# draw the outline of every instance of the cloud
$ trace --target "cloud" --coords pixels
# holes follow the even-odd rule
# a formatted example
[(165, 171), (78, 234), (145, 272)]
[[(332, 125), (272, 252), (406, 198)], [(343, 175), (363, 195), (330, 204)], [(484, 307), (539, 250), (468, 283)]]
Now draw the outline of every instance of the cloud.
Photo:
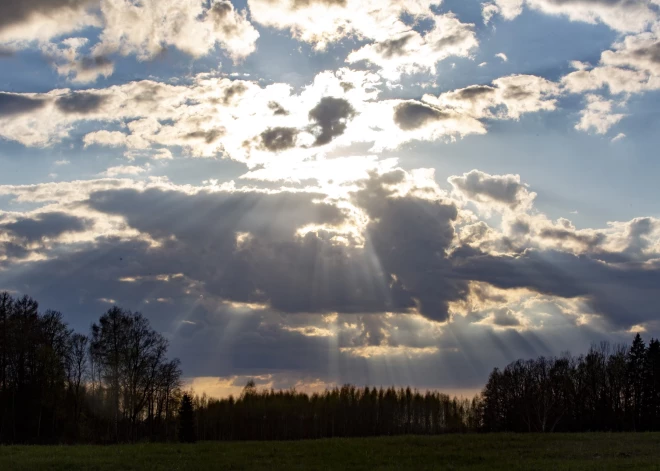
[[(57, 245), (0, 242), (1, 286), (20, 291), (29, 286), (32, 294), (69, 314), (75, 326), (87, 327), (90, 309), (104, 310), (99, 300), (111, 300), (143, 311), (171, 339), (173, 354), (181, 355), (186, 369), (194, 376), (264, 373), (274, 368), (295, 375), (315, 374), (329, 381), (357, 380), (368, 361), (370, 381), (408, 381), (400, 371), (437, 386), (450, 371), (471, 371), (459, 384), (480, 384), (494, 363), (511, 361), (511, 357), (556, 353), (589, 339), (620, 338), (610, 332), (654, 319), (657, 300), (655, 277), (660, 276), (660, 222), (649, 217), (612, 225), (602, 230), (576, 230), (568, 220), (549, 221), (530, 208), (522, 212), (524, 185), (514, 177), (481, 174), (469, 197), (518, 208), (502, 215), (501, 228), (491, 227), (491, 234), (502, 240), (524, 234), (526, 244), (511, 239), (510, 253), (500, 254), (467, 244), (460, 236), (468, 218), (461, 201), (439, 189), (431, 171), (404, 171), (392, 166), (380, 168), (373, 163), (340, 194), (331, 195), (306, 190), (284, 191), (217, 186), (175, 185), (165, 179), (80, 181), (21, 186), (0, 186), (0, 193), (25, 203), (56, 204), (70, 217), (90, 219), (83, 232), (64, 232), (57, 236)], [(0, 224), (36, 216), (0, 214)], [(344, 237), (344, 225), (354, 226), (364, 239)], [(479, 344), (479, 355), (469, 346)], [(11, 270), (20, 260), (21, 270)]]
[(52, 61), (55, 68), (59, 75), (66, 77), (75, 83), (90, 83), (96, 81), (100, 76), (107, 77), (111, 76), (114, 71), (114, 62), (105, 56), (87, 56), (80, 53), (79, 49), (85, 46), (88, 42), (88, 38), (78, 38), (77, 37), (64, 39), (60, 44), (50, 43), (43, 44), (41, 47), (43, 53)]
[(576, 129), (588, 132), (592, 129), (599, 134), (603, 134), (607, 133), (609, 129), (626, 116), (620, 113), (613, 113), (612, 108), (614, 103), (610, 100), (606, 100), (601, 97), (594, 95), (587, 95), (587, 108), (582, 111), (580, 122), (575, 127)]
[(19, 2), (3, 2), (0, 6), (0, 43), (16, 43), (40, 40), (47, 40), (53, 37), (79, 30), (88, 26), (99, 26), (99, 21), (90, 10), (94, 7), (95, 2), (90, 0), (23, 0)]
[(483, 16), (486, 23), (498, 12), (505, 20), (512, 20), (522, 13), (524, 6), (540, 11), (546, 14), (567, 16), (570, 20), (591, 23), (603, 23), (615, 30), (622, 32), (638, 32), (645, 29), (657, 20), (657, 2), (652, 0), (514, 0), (495, 0), (491, 3), (483, 4)]
[(360, 39), (370, 39), (379, 42), (398, 37), (411, 29), (401, 18), (406, 14), (418, 19), (435, 17), (430, 7), (441, 3), (436, 1), (403, 2), (396, 0), (344, 0), (340, 1), (260, 0), (249, 0), (248, 3), (252, 18), (258, 23), (280, 29), (288, 29), (295, 39), (313, 44), (317, 50), (324, 50), (327, 45), (345, 38), (354, 36)]
[(622, 133), (620, 133), (611, 139), (611, 141), (612, 143), (617, 142), (626, 138), (627, 137), (626, 134)]
[(112, 178), (123, 175), (138, 175), (148, 170), (142, 167), (136, 166), (117, 166), (113, 167), (110, 167), (100, 175)]
[(182, 148), (184, 157), (224, 157), (245, 163), (251, 168), (275, 163), (295, 165), (307, 159), (316, 159), (339, 149), (347, 149), (356, 144), (371, 146), (369, 152), (396, 149), (411, 141), (452, 141), (468, 135), (487, 133), (485, 119), (517, 119), (525, 113), (554, 110), (561, 90), (558, 84), (536, 76), (514, 75), (497, 79), (490, 85), (477, 85), (444, 93), (439, 96), (424, 95), (421, 100), (379, 99), (381, 79), (373, 73), (344, 69), (319, 73), (312, 82), (295, 93), (290, 85), (279, 83), (264, 85), (254, 81), (237, 80), (206, 73), (195, 75), (190, 84), (178, 85), (146, 80), (103, 88), (74, 91), (60, 89), (40, 94), (4, 94), (21, 103), (12, 119), (0, 117), (0, 135), (28, 146), (51, 146), (70, 136), (73, 130), (85, 125), (84, 145), (126, 146), (128, 157), (174, 147)]
[(504, 53), (498, 53), (494, 56), (499, 58), (504, 62), (508, 62), (508, 58), (506, 54)]
[(404, 102), (397, 105), (394, 110), (394, 121), (402, 130), (410, 130), (417, 129), (426, 125), (431, 122), (449, 118), (450, 114), (442, 112), (435, 108), (424, 104), (412, 101)]
[(12, 116), (31, 112), (42, 108), (45, 104), (45, 100), (40, 98), (34, 98), (30, 95), (20, 94), (15, 94), (0, 92), (0, 116)]
[(295, 128), (278, 127), (274, 128), (269, 128), (261, 134), (261, 138), (262, 144), (267, 150), (275, 152), (291, 148), (295, 146), (295, 140), (298, 132)]
[(525, 210), (529, 208), (536, 196), (535, 192), (530, 192), (526, 186), (522, 184), (519, 175), (490, 175), (475, 169), (460, 176), (451, 176), (448, 181), (459, 195), (486, 208), (503, 208), (511, 210)]
[(86, 134), (83, 139), (85, 147), (92, 145), (99, 145), (113, 147), (117, 147), (126, 145), (127, 139), (127, 135), (118, 131), (112, 131), (102, 130)]
[(247, 19), (246, 12), (239, 13), (228, 0), (213, 0), (209, 6), (200, 0), (148, 0), (138, 3), (119, 0), (101, 0), (101, 11), (105, 20), (99, 43), (93, 47), (92, 52), (94, 56), (105, 56), (112, 53), (118, 53), (123, 55), (136, 54), (139, 60), (152, 59), (170, 45), (196, 58), (205, 55), (213, 50), (216, 44), (220, 45), (234, 61), (243, 59), (255, 50), (255, 43), (259, 35)]
[(562, 79), (562, 83), (568, 91), (575, 93), (598, 90), (607, 86), (612, 94), (629, 93), (640, 93), (660, 89), (660, 58), (658, 54), (660, 47), (660, 41), (655, 33), (647, 33), (626, 36), (623, 40), (614, 44), (612, 49), (602, 52), (599, 64), (595, 67), (591, 67), (587, 64), (580, 64), (578, 71), (569, 74)]
[(540, 77), (528, 75), (511, 75), (494, 80), (491, 85), (475, 85), (461, 89), (444, 93), (437, 97), (430, 95), (424, 95), (423, 101), (437, 106), (450, 107), (464, 112), (476, 118), (519, 119), (522, 114), (541, 111), (552, 111), (556, 109), (557, 102), (556, 98), (561, 93), (559, 85)]
[(381, 68), (380, 74), (391, 80), (398, 80), (402, 74), (410, 74), (418, 72), (434, 73), (437, 62), (451, 56), (467, 57), (479, 45), (474, 30), (474, 25), (462, 23), (452, 14), (436, 15), (431, 16), (434, 23), (433, 28), (423, 34), (413, 30), (408, 30), (385, 40), (368, 44), (352, 52), (347, 59), (348, 64), (364, 60)]
[(309, 113), (309, 118), (313, 123), (313, 132), (316, 137), (314, 145), (323, 145), (328, 143), (334, 138), (341, 135), (345, 132), (347, 126), (347, 122), (355, 116), (355, 110), (351, 104), (346, 99), (330, 97), (324, 97)]
[(63, 114), (80, 114), (84, 115), (97, 112), (107, 102), (109, 97), (89, 92), (79, 92), (59, 97), (55, 101), (55, 105)]
[(11, 222), (0, 224), (0, 231), (8, 233), (11, 236), (29, 242), (39, 241), (45, 238), (51, 238), (56, 237), (66, 232), (81, 232), (88, 228), (88, 222), (83, 219), (61, 212), (50, 212), (46, 213), (39, 213), (31, 217), (20, 217)]

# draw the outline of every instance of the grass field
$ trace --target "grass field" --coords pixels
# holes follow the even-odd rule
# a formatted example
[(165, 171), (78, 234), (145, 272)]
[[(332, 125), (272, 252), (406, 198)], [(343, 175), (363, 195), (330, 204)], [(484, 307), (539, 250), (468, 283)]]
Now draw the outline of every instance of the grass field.
[(200, 470), (207, 469), (230, 470), (432, 470), (608, 470), (612, 469), (660, 470), (660, 434), (574, 434), (522, 435), (497, 434), (493, 435), (449, 435), (437, 437), (407, 437), (356, 439), (342, 439), (296, 442), (244, 442), (240, 443), (206, 442), (190, 445), (168, 444), (152, 444), (105, 446), (0, 446), (0, 470), (69, 470), (73, 469), (96, 470)]

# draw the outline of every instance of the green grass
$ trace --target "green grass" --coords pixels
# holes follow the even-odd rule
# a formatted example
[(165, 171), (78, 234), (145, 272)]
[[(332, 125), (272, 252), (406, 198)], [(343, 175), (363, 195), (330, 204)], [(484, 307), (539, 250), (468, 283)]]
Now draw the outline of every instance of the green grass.
[(356, 439), (341, 439), (295, 442), (205, 442), (192, 445), (168, 444), (149, 444), (106, 446), (0, 446), (0, 470), (69, 470), (73, 469), (96, 470), (200, 470), (207, 469), (230, 470), (441, 470), (610, 470), (618, 469), (660, 470), (660, 434), (574, 434), (522, 435), (504, 434), (482, 435), (448, 435), (437, 437), (407, 437)]

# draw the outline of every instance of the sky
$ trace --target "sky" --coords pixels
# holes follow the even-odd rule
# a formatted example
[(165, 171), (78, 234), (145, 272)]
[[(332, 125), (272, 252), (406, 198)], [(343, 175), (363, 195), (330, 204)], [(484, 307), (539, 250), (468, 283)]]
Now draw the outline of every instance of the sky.
[(171, 355), (180, 357), (187, 384), (213, 395), (236, 394), (250, 377), (261, 387), (319, 390), (341, 384), (414, 386), (467, 394), (481, 389), (491, 370), (520, 358), (584, 353), (594, 341), (629, 342), (636, 331), (649, 338), (660, 335), (660, 156), (660, 0), (84, 0), (26, 0), (0, 3), (0, 290), (34, 296), (44, 308), (60, 310), (73, 328), (84, 332), (112, 304), (143, 313), (169, 341)]

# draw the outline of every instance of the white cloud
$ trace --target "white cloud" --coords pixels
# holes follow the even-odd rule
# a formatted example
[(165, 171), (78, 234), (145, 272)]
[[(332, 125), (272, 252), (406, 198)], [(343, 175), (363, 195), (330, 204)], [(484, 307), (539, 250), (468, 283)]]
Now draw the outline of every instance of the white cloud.
[(41, 47), (42, 52), (51, 60), (58, 74), (69, 78), (72, 82), (79, 83), (88, 83), (96, 81), (100, 76), (109, 77), (114, 71), (114, 63), (104, 56), (98, 56), (94, 57), (81, 55), (79, 49), (83, 47), (88, 43), (88, 39), (75, 37), (63, 40), (60, 44), (50, 43), (44, 43)]
[(460, 110), (476, 118), (518, 119), (522, 114), (541, 111), (553, 111), (556, 107), (556, 97), (561, 93), (558, 84), (539, 77), (528, 75), (513, 75), (494, 80), (491, 85), (476, 85), (453, 91), (444, 93), (437, 97), (429, 95), (423, 96), (423, 101), (437, 106)]
[(493, 209), (498, 210), (525, 211), (530, 209), (536, 194), (523, 185), (519, 175), (490, 175), (475, 169), (460, 176), (452, 176), (447, 181), (454, 187), (454, 192), (459, 200), (470, 201), (478, 205), (481, 210), (488, 215)]
[(93, 49), (93, 55), (102, 56), (116, 52), (123, 55), (134, 54), (141, 60), (154, 58), (167, 46), (172, 46), (195, 57), (203, 56), (211, 51), (218, 43), (233, 60), (240, 60), (254, 51), (258, 33), (246, 18), (246, 12), (238, 13), (228, 0), (213, 0), (208, 8), (202, 0), (146, 0), (136, 3), (125, 0), (101, 0), (101, 9), (105, 24), (98, 43)]
[(403, 14), (407, 14), (417, 19), (433, 17), (431, 6), (440, 4), (442, 0), (414, 0), (405, 2), (398, 0), (249, 0), (248, 3), (252, 18), (260, 24), (281, 29), (289, 29), (293, 37), (299, 40), (313, 44), (317, 49), (322, 50), (330, 43), (336, 42), (344, 38), (354, 36), (361, 39), (369, 39), (380, 42), (399, 37), (402, 33), (410, 31), (411, 27), (402, 21)]
[(622, 133), (620, 133), (611, 139), (611, 141), (612, 143), (617, 142), (626, 138), (627, 137), (626, 134)]
[(504, 53), (498, 53), (494, 56), (499, 58), (504, 62), (508, 62), (508, 58), (506, 54)]
[(96, 2), (90, 0), (24, 0), (20, 1), (5, 1), (0, 4), (0, 44), (9, 44), (18, 48), (35, 41), (46, 41), (54, 37), (77, 31), (89, 26), (100, 26), (101, 20), (92, 12)]
[(137, 166), (116, 166), (109, 168), (105, 171), (99, 175), (112, 178), (119, 176), (135, 176), (145, 172), (149, 169)]
[(593, 0), (589, 1), (579, 0), (494, 0), (494, 2), (483, 4), (483, 11), (484, 21), (488, 22), (493, 15), (499, 13), (505, 20), (512, 20), (522, 13), (523, 6), (538, 10), (546, 14), (567, 16), (570, 20), (591, 23), (603, 23), (615, 30), (623, 32), (636, 32), (643, 31), (657, 20), (656, 6), (657, 2), (653, 0)]
[(604, 99), (602, 97), (594, 95), (587, 95), (588, 106), (581, 112), (581, 118), (579, 123), (574, 128), (587, 132), (593, 129), (597, 134), (605, 134), (614, 125), (624, 118), (624, 114), (612, 112), (613, 101)]
[(434, 22), (433, 28), (423, 34), (411, 29), (383, 40), (366, 45), (350, 54), (347, 59), (348, 64), (365, 60), (382, 68), (382, 75), (391, 80), (399, 80), (401, 73), (409, 74), (417, 72), (434, 72), (436, 64), (440, 61), (450, 56), (466, 57), (479, 45), (473, 29), (474, 25), (462, 23), (452, 14), (430, 16)]
[(115, 147), (124, 146), (127, 142), (127, 135), (121, 132), (102, 130), (89, 133), (84, 136), (83, 140), (85, 147), (92, 145), (97, 145)]

